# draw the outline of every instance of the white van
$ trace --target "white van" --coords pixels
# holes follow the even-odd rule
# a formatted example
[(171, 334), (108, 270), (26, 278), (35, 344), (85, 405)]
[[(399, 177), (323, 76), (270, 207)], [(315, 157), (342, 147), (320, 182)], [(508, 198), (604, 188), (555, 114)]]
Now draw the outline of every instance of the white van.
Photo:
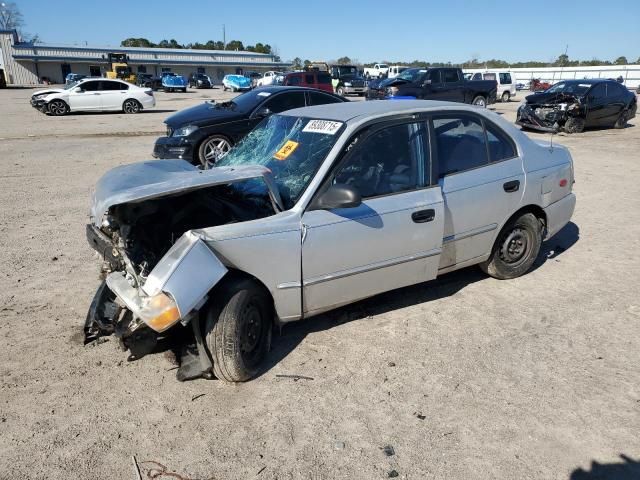
[(515, 97), (516, 93), (515, 75), (511, 72), (499, 72), (488, 71), (484, 72), (476, 72), (471, 76), (470, 80), (497, 80), (497, 93), (496, 97), (503, 102), (508, 102), (513, 97)]
[(394, 78), (398, 76), (401, 73), (408, 68), (407, 66), (395, 65), (389, 67), (387, 75), (387, 78)]

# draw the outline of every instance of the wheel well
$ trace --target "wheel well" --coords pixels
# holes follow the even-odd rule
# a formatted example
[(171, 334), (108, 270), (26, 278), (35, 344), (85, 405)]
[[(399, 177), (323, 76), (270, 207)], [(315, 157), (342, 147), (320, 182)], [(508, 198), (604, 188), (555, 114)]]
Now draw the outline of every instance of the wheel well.
[(209, 298), (214, 298), (217, 290), (223, 288), (231, 283), (243, 280), (248, 280), (259, 286), (264, 292), (270, 300), (274, 315), (274, 319), (276, 315), (274, 299), (270, 291), (262, 281), (250, 274), (241, 270), (229, 268), (227, 274), (222, 278), (220, 282), (213, 287), (209, 293)]
[(505, 223), (505, 225), (511, 221), (511, 220), (516, 218), (522, 215), (527, 213), (531, 213), (539, 219), (543, 224), (546, 228), (547, 223), (547, 219), (546, 214), (542, 208), (537, 205), (531, 204), (521, 208), (512, 215)]

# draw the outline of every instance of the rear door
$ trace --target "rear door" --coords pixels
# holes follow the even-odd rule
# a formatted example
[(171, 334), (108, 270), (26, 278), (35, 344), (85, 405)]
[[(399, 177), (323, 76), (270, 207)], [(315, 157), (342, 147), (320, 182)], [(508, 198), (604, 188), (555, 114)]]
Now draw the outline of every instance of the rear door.
[(122, 82), (107, 80), (100, 81), (100, 90), (103, 110), (121, 110), (128, 91), (128, 85)]
[(437, 275), (442, 238), (444, 213), (440, 187), (432, 181), (426, 122), (406, 122), (378, 125), (361, 132), (354, 137), (325, 183), (325, 187), (338, 183), (353, 185), (362, 194), (362, 204), (356, 208), (305, 211), (302, 218), (304, 233), (302, 253), (303, 300), (305, 315), (311, 315), (382, 292), (432, 279)]
[(446, 68), (441, 70), (441, 81), (442, 95), (439, 96), (439, 100), (458, 102), (464, 102), (463, 80), (462, 80), (460, 71), (457, 69), (452, 69)]
[(604, 82), (595, 84), (588, 92), (587, 95), (588, 108), (587, 112), (586, 125), (591, 125), (596, 126), (601, 125), (606, 121), (607, 113), (607, 109), (606, 86)]
[(75, 88), (70, 91), (69, 96), (69, 105), (71, 111), (87, 111), (98, 110), (102, 109), (101, 94), (99, 90), (100, 85), (100, 81), (96, 80), (97, 81), (89, 81), (81, 83), (78, 87), (81, 88), (81, 92), (75, 92)]
[(617, 82), (607, 82), (606, 87), (606, 102), (605, 111), (601, 122), (607, 125), (611, 125), (615, 123), (626, 106), (626, 94), (627, 90)]
[(495, 236), (507, 218), (519, 208), (524, 188), (524, 170), (514, 142), (505, 132), (484, 117), (467, 112), (433, 115), (432, 140), (433, 154), (437, 161), (437, 169), (445, 206), (444, 237), (440, 268), (445, 269), (477, 262), (479, 258), (491, 251)]

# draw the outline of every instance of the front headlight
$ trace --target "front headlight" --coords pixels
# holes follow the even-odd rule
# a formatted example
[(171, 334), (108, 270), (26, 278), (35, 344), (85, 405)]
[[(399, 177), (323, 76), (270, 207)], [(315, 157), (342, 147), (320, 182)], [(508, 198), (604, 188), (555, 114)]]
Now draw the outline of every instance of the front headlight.
[(349, 87), (353, 86), (352, 85), (350, 82), (346, 82), (345, 81), (344, 86)]
[(151, 328), (157, 332), (162, 332), (175, 324), (180, 318), (180, 313), (174, 300), (168, 295), (164, 293), (160, 293), (151, 297), (144, 297), (140, 310), (136, 312), (141, 319)]
[(175, 130), (172, 135), (174, 137), (185, 137), (190, 135), (198, 129), (200, 127), (198, 127), (194, 125), (186, 125), (188, 126), (181, 127)]

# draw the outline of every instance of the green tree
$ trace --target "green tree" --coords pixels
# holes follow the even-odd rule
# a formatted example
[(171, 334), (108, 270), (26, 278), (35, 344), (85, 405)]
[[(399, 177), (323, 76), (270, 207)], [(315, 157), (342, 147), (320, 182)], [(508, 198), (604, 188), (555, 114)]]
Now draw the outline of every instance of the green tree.
[(351, 59), (347, 56), (344, 56), (337, 59), (337, 63), (341, 65), (347, 65), (351, 63)]
[(244, 46), (242, 42), (238, 40), (230, 40), (232, 41), (228, 42), (225, 48), (227, 50), (236, 50), (240, 51), (245, 50)]
[(131, 37), (126, 39), (122, 41), (120, 45), (123, 47), (142, 47), (149, 48), (157, 46), (145, 38), (135, 38)]
[(614, 64), (619, 65), (627, 65), (628, 63), (627, 58), (624, 56), (619, 56), (614, 62)]
[(292, 62), (292, 68), (295, 70), (299, 70), (303, 68), (303, 66), (302, 59), (299, 57), (295, 57)]

